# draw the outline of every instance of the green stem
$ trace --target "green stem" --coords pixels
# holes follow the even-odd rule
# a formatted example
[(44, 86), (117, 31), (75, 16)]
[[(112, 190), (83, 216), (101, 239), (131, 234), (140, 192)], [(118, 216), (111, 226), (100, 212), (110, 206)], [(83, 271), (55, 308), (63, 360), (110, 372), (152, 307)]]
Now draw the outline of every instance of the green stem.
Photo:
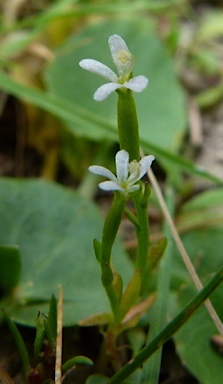
[[(132, 91), (127, 89), (126, 92), (118, 91), (118, 103), (117, 107), (118, 115), (118, 126), (120, 146), (121, 149), (125, 149), (130, 155), (130, 161), (135, 160), (139, 161), (140, 156), (139, 151), (139, 137), (138, 122), (135, 104), (134, 99), (132, 95)], [(135, 206), (137, 214), (137, 219), (138, 225), (135, 225), (136, 232), (138, 241), (138, 254), (136, 266), (142, 272), (144, 268), (146, 261), (148, 252), (149, 240), (148, 234), (149, 234), (148, 214), (147, 210), (148, 198), (148, 194), (146, 190), (143, 199), (141, 194), (137, 195), (134, 199)]]
[(126, 92), (118, 91), (118, 102), (117, 106), (118, 122), (118, 127), (120, 147), (121, 149), (125, 149), (130, 155), (130, 161), (135, 160), (139, 161), (140, 156), (139, 151), (139, 139), (138, 122), (135, 104), (134, 99), (132, 95), (132, 90), (126, 90)]
[(116, 293), (112, 284), (113, 280), (113, 274), (111, 266), (111, 256), (113, 244), (115, 240), (120, 224), (122, 216), (125, 206), (125, 200), (124, 196), (120, 193), (115, 193), (113, 201), (110, 210), (105, 220), (102, 236), (101, 259), (101, 266), (102, 276), (101, 274), (102, 283), (105, 289), (109, 299), (114, 316), (117, 318), (119, 305), (118, 299)]
[(142, 364), (159, 348), (176, 333), (181, 326), (190, 318), (199, 307), (210, 295), (217, 287), (223, 280), (223, 266), (214, 276), (209, 282), (191, 301), (165, 328), (153, 340), (150, 344), (145, 347), (129, 362), (114, 375), (109, 382), (109, 384), (120, 384), (138, 368)]
[(148, 209), (148, 203), (149, 191), (145, 185), (144, 197), (140, 194), (138, 194), (134, 199), (135, 208), (137, 213), (138, 227), (135, 227), (138, 245), (137, 256), (136, 267), (140, 269), (142, 275), (145, 268), (145, 265), (147, 260), (149, 244), (149, 232)]
[(129, 220), (135, 227), (135, 228), (139, 228), (139, 225), (137, 217), (130, 211), (127, 209), (125, 209), (124, 212), (126, 216)]

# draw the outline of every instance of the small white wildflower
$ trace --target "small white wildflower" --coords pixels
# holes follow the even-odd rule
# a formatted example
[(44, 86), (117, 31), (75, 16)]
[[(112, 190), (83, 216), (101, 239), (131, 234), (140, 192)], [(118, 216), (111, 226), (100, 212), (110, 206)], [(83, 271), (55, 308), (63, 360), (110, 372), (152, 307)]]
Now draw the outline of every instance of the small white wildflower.
[(99, 75), (109, 80), (111, 82), (105, 84), (98, 88), (94, 94), (94, 100), (98, 101), (102, 101), (108, 97), (112, 92), (118, 89), (129, 89), (136, 92), (140, 92), (144, 90), (148, 83), (148, 79), (144, 76), (140, 75), (132, 78), (130, 78), (132, 70), (134, 66), (134, 59), (133, 55), (129, 52), (128, 48), (124, 40), (117, 34), (110, 36), (108, 42), (112, 57), (115, 64), (117, 68), (118, 75), (114, 72), (110, 68), (98, 61), (91, 59), (87, 59), (81, 60), (79, 64), (82, 68)]
[(126, 150), (121, 150), (116, 153), (115, 159), (116, 167), (116, 171), (117, 177), (111, 171), (104, 167), (95, 165), (89, 167), (90, 172), (99, 175), (103, 176), (109, 179), (111, 181), (105, 181), (100, 183), (99, 186), (102, 189), (106, 191), (119, 191), (123, 192), (126, 196), (131, 193), (139, 189), (140, 185), (136, 183), (144, 176), (151, 166), (154, 156), (150, 155), (144, 157), (138, 162), (135, 160), (129, 163), (129, 154)]

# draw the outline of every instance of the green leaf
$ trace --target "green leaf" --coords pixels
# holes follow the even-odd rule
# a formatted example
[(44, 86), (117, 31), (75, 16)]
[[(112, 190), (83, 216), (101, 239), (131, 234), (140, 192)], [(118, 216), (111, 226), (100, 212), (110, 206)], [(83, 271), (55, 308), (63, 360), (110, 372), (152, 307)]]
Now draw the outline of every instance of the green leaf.
[[(21, 272), (21, 258), (19, 250), (17, 246), (2, 246), (4, 245), (0, 246), (0, 288), (4, 291), (8, 291), (15, 287), (18, 284)], [(2, 242), (4, 242), (4, 239), (2, 239)]]
[(52, 295), (50, 302), (50, 308), (48, 317), (47, 321), (46, 319), (47, 323), (49, 323), (50, 332), (55, 342), (57, 335), (57, 303), (56, 299), (54, 295)]
[(116, 272), (114, 272), (113, 275), (114, 278), (113, 279), (112, 286), (113, 284), (114, 291), (117, 298), (117, 301), (120, 302), (122, 296), (123, 284), (122, 279), (120, 274)]
[(99, 263), (101, 262), (101, 249), (102, 247), (100, 242), (96, 239), (94, 239), (93, 242), (94, 250), (96, 258)]
[(39, 312), (36, 318), (36, 323), (35, 321), (36, 329), (36, 335), (34, 343), (34, 355), (36, 360), (38, 359), (41, 352), (42, 351), (43, 343), (45, 336), (45, 326), (44, 324), (45, 316), (43, 313)]
[[(108, 123), (116, 126), (116, 112), (117, 94), (113, 94), (103, 102), (94, 102), (93, 94), (99, 86), (107, 81), (98, 76), (81, 69), (78, 64), (81, 59), (90, 58), (103, 62), (110, 67), (114, 68), (108, 45), (108, 37), (115, 33), (121, 35), (136, 58), (136, 64), (134, 70), (135, 75), (141, 74), (147, 76), (150, 82), (146, 90), (139, 94), (134, 94), (135, 98), (139, 121), (141, 139), (147, 143), (151, 143), (175, 151), (179, 150), (186, 125), (184, 97), (176, 76), (173, 63), (165, 48), (156, 37), (150, 19), (136, 19), (136, 21), (116, 20), (104, 23), (98, 23), (87, 27), (73, 36), (62, 46), (55, 59), (49, 67), (46, 75), (49, 87), (55, 94), (77, 106), (84, 108), (98, 116), (106, 118)], [(97, 129), (92, 128), (87, 131), (81, 124), (74, 129), (89, 138), (102, 139), (105, 135)]]
[(166, 327), (129, 362), (125, 365), (118, 371), (115, 374), (110, 380), (110, 384), (119, 384), (123, 382), (128, 377), (139, 367), (157, 350), (179, 330), (179, 328), (183, 326), (185, 322), (189, 320), (191, 317), (206, 299), (218, 286), (223, 280), (223, 267), (221, 267), (217, 273), (210, 280), (204, 287), (183, 309)]
[(137, 327), (127, 329), (126, 334), (127, 339), (131, 346), (132, 355), (134, 356), (142, 349), (146, 342), (146, 334), (145, 329), (139, 326), (135, 326)]
[(199, 106), (199, 107), (204, 108), (210, 108), (210, 107), (215, 105), (223, 99), (223, 84), (221, 80), (218, 85), (208, 88), (208, 89), (201, 92), (196, 96), (196, 100)]
[(30, 367), (30, 362), (28, 352), (25, 344), (19, 331), (18, 330), (17, 326), (15, 324), (14, 320), (11, 319), (5, 311), (5, 319), (13, 336), (21, 358), (22, 359), (24, 374), (27, 375)]
[(136, 269), (123, 294), (121, 300), (121, 311), (123, 318), (126, 314), (136, 302), (139, 297), (141, 284), (141, 273), (139, 269)]
[[(86, 384), (107, 384), (109, 383), (108, 378), (101, 375), (95, 374), (93, 375), (92, 375), (87, 379)], [(141, 382), (142, 376), (142, 371), (141, 369), (137, 369), (134, 373), (127, 378), (123, 383), (126, 384), (138, 384)]]
[(167, 245), (167, 239), (164, 237), (163, 237), (156, 243), (151, 246), (149, 250), (147, 262), (144, 274), (144, 278), (146, 278), (151, 272), (154, 268), (156, 268), (162, 256), (163, 255)]
[(191, 199), (183, 205), (179, 214), (177, 218), (177, 222), (178, 230), (182, 232), (188, 231), (193, 229), (200, 228), (223, 227), (223, 188), (216, 188), (216, 189), (205, 191)]
[(212, 39), (218, 38), (222, 36), (223, 36), (223, 11), (219, 9), (215, 10), (217, 11), (212, 11), (205, 13), (205, 15), (201, 21), (200, 25), (196, 38), (199, 43), (203, 43), (208, 41)]
[[(1, 224), (0, 241), (6, 244), (17, 244), (20, 248), (22, 263), (21, 279), (14, 302), (14, 309), (10, 308), (9, 313), (13, 315), (16, 321), (25, 324), (33, 325), (39, 310), (47, 315), (49, 308), (49, 300), (53, 293), (57, 297), (58, 285), (62, 285), (64, 300), (63, 308), (64, 312), (63, 319), (66, 326), (76, 324), (81, 320), (99, 312), (109, 312), (110, 308), (108, 299), (101, 284), (100, 268), (95, 258), (93, 248), (93, 239), (101, 236), (102, 220), (100, 213), (96, 206), (73, 191), (55, 184), (39, 180), (20, 180), (0, 179), (0, 210)], [(114, 250), (114, 268), (122, 274), (125, 286), (131, 274), (132, 268), (124, 253), (121, 243), (117, 241)]]
[(138, 368), (135, 372), (130, 375), (123, 383), (124, 384), (140, 384), (142, 381), (143, 376), (143, 372), (141, 368)]
[[(222, 355), (218, 354), (211, 344), (211, 337), (218, 332), (217, 331), (205, 307), (202, 307), (190, 320), (174, 338), (177, 350), (184, 363), (195, 377), (203, 384), (217, 384), (221, 383), (223, 375), (222, 360)], [(216, 309), (222, 308), (223, 290), (222, 284), (212, 296), (213, 303)], [(189, 288), (184, 290), (179, 297), (179, 303), (181, 307), (188, 296), (195, 293), (193, 289)], [(223, 312), (221, 309), (221, 320), (223, 320)]]
[(53, 294), (50, 300), (50, 308), (48, 317), (45, 318), (44, 323), (46, 335), (49, 342), (49, 345), (52, 352), (56, 341), (57, 331), (57, 303), (56, 299), (54, 295)]
[[(206, 309), (202, 307), (174, 338), (176, 345), (177, 351), (187, 367), (198, 379), (203, 384), (219, 384), (222, 380), (222, 356), (218, 355), (211, 345), (211, 338), (217, 331)], [(218, 227), (199, 229), (186, 233), (182, 237), (185, 246), (188, 252), (200, 278), (205, 283), (215, 271), (222, 267), (222, 251), (223, 225)], [(174, 314), (183, 308), (189, 297), (192, 297), (195, 291), (193, 284), (181, 261), (177, 252), (173, 254), (174, 265), (173, 268), (173, 280), (178, 281), (174, 288), (176, 297)], [(223, 319), (223, 308), (222, 304), (223, 298), (223, 286), (221, 285), (211, 297), (211, 301), (222, 321)], [(204, 196), (195, 198), (193, 202), (187, 206), (196, 207), (202, 206), (206, 203), (211, 201), (207, 191)], [(211, 191), (212, 196), (216, 195), (216, 202), (218, 202), (217, 191)], [(179, 285), (179, 277), (182, 281)]]
[(86, 381), (86, 384), (107, 384), (108, 382), (108, 378), (104, 376), (97, 374), (93, 374), (95, 375), (91, 375)]
[(80, 356), (76, 356), (66, 361), (67, 362), (63, 364), (62, 369), (63, 373), (64, 373), (73, 368), (77, 365), (80, 364), (91, 366), (93, 365), (93, 361), (89, 358), (84, 356), (78, 355)]

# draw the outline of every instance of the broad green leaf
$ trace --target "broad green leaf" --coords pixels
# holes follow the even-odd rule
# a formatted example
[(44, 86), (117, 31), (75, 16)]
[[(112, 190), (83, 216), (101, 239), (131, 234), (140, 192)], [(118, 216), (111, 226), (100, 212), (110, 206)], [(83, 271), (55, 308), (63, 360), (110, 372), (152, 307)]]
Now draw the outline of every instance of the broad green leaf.
[(214, 206), (219, 205), (223, 208), (223, 189), (221, 188), (218, 188), (209, 190), (203, 192), (186, 202), (183, 206), (183, 211), (187, 211), (195, 209), (207, 209)]
[[(87, 27), (68, 39), (66, 43), (62, 46), (53, 62), (49, 67), (46, 75), (50, 90), (76, 106), (85, 108), (97, 116), (104, 117), (111, 125), (116, 125), (116, 105), (117, 97), (115, 93), (102, 102), (94, 102), (93, 94), (99, 86), (107, 81), (98, 76), (83, 70), (79, 66), (79, 60), (89, 58), (99, 60), (115, 70), (108, 46), (108, 37), (115, 33), (121, 35), (136, 58), (136, 64), (134, 70), (135, 75), (143, 74), (149, 78), (150, 83), (146, 90), (139, 94), (134, 94), (138, 113), (141, 139), (148, 143), (155, 144), (163, 148), (168, 148), (172, 151), (178, 151), (185, 129), (185, 107), (183, 94), (176, 77), (173, 63), (164, 47), (155, 36), (149, 18), (135, 21), (113, 20), (112, 22), (98, 23)], [(73, 128), (78, 133), (94, 139), (103, 139), (107, 133), (102, 134), (99, 129), (91, 129), (87, 131), (81, 124)]]
[(15, 287), (18, 284), (21, 272), (21, 258), (19, 250), (17, 246), (12, 247), (11, 245), (5, 246), (1, 245), (0, 248), (0, 289), (4, 291), (8, 291)]
[[(10, 307), (10, 315), (12, 314), (17, 322), (33, 325), (39, 310), (46, 314), (48, 313), (50, 297), (53, 293), (57, 297), (58, 285), (62, 285), (64, 297), (64, 325), (73, 325), (82, 319), (99, 312), (109, 312), (110, 308), (108, 301), (101, 284), (100, 267), (93, 253), (93, 241), (94, 237), (101, 238), (102, 219), (98, 210), (94, 204), (83, 198), (73, 191), (55, 184), (44, 181), (32, 180), (19, 180), (1, 179), (0, 184), (0, 213), (1, 221), (0, 242), (6, 244), (16, 244), (20, 247), (22, 266), (21, 279), (14, 296), (14, 308)], [(119, 241), (114, 248), (114, 268), (121, 273), (126, 283), (131, 274), (131, 268)]]

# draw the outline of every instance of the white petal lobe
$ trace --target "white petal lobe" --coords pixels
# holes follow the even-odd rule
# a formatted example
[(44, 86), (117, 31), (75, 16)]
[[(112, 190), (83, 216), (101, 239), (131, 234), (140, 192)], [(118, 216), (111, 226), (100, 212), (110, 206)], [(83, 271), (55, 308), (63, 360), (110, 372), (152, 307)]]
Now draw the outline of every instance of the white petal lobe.
[(107, 83), (98, 88), (94, 94), (93, 98), (94, 98), (95, 101), (102, 101), (106, 99), (109, 95), (117, 89), (121, 87), (121, 85), (117, 83)]
[(117, 75), (108, 67), (102, 63), (96, 60), (90, 59), (84, 59), (79, 62), (80, 67), (91, 72), (101, 76), (113, 82), (117, 81)]
[(124, 83), (124, 86), (129, 89), (136, 92), (141, 92), (147, 87), (148, 83), (148, 79), (144, 76), (140, 75), (141, 76), (137, 76), (129, 80), (128, 82)]
[(155, 158), (153, 155), (151, 155), (143, 157), (140, 161), (141, 168), (140, 169), (140, 175), (139, 179), (143, 177), (149, 169), (150, 168), (152, 163)]
[(99, 186), (102, 190), (109, 191), (114, 191), (116, 190), (123, 191), (123, 188), (118, 184), (112, 181), (105, 181), (100, 183), (99, 182)]
[(114, 181), (115, 183), (116, 181), (117, 180), (115, 176), (111, 171), (106, 168), (102, 166), (93, 165), (88, 168), (90, 172), (91, 172), (98, 175), (103, 176), (109, 179)]
[(117, 177), (118, 181), (123, 182), (121, 181), (127, 180), (128, 174), (129, 155), (127, 151), (123, 150), (119, 151), (118, 151), (115, 158), (116, 165), (116, 169)]
[(129, 50), (125, 42), (119, 35), (115, 34), (111, 36), (110, 35), (108, 42), (110, 49), (114, 62), (118, 51), (124, 51), (129, 52)]

